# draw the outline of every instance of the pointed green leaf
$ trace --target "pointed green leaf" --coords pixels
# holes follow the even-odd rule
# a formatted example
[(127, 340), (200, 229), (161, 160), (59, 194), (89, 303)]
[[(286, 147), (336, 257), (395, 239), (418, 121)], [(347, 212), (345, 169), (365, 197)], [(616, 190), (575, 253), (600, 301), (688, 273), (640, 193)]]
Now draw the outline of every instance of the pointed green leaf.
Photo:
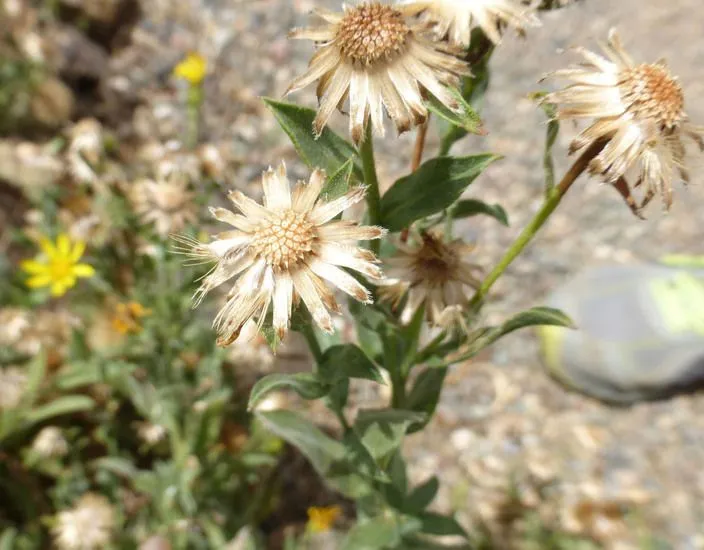
[[(440, 398), (443, 385), (448, 369), (445, 367), (431, 367), (425, 369), (416, 379), (408, 396), (407, 403), (408, 408), (414, 411), (422, 412), (426, 413), (427, 418), (431, 418), (434, 413)], [(409, 433), (413, 433), (423, 428), (426, 423), (418, 423), (410, 427)]]
[(371, 361), (361, 349), (353, 344), (345, 344), (330, 347), (325, 352), (319, 366), (319, 375), (322, 380), (329, 382), (334, 382), (341, 379), (348, 378), (355, 378), (371, 380), (384, 384), (384, 379), (380, 369)]
[(487, 215), (493, 217), (505, 226), (509, 226), (508, 215), (502, 206), (498, 204), (491, 205), (479, 200), (473, 199), (460, 200), (460, 201), (452, 207), (452, 215), (454, 219), (466, 218), (478, 215)]
[[(546, 194), (550, 192), (555, 185), (554, 164), (552, 156), (552, 150), (557, 139), (559, 132), (560, 125), (557, 116), (557, 108), (554, 104), (542, 102), (540, 106), (548, 118), (545, 147), (543, 157), (543, 162), (545, 177), (545, 188)], [(539, 101), (546, 95), (545, 91), (531, 94), (531, 99)]]
[(468, 535), (464, 528), (452, 517), (429, 512), (425, 512), (417, 516), (420, 520), (422, 524), (421, 532), (431, 535), (442, 536), (460, 536), (468, 538)]
[(439, 489), (439, 479), (434, 475), (425, 482), (414, 489), (406, 499), (406, 512), (412, 514), (425, 510), (433, 501)]
[(89, 397), (80, 395), (75, 396), (67, 396), (61, 397), (48, 404), (37, 407), (31, 411), (26, 416), (26, 421), (32, 424), (40, 422), (58, 416), (91, 410), (95, 405), (94, 401)]
[(498, 327), (486, 327), (473, 332), (470, 336), (470, 342), (464, 352), (455, 362), (459, 362), (471, 358), (483, 349), (510, 333), (523, 328), (534, 326), (558, 326), (570, 328), (575, 328), (571, 319), (557, 309), (545, 307), (537, 307), (519, 313)]
[(325, 434), (318, 428), (299, 414), (290, 411), (280, 410), (261, 412), (256, 413), (257, 418), (263, 423), (266, 428), (300, 450), (310, 461), (317, 471), (323, 476), (327, 473), (333, 463), (344, 459), (346, 451), (343, 445)]
[(339, 169), (339, 170), (330, 176), (322, 190), (321, 195), (326, 201), (331, 201), (345, 194), (350, 188), (351, 180), (354, 170), (354, 164), (352, 159), (348, 159)]
[(401, 544), (403, 536), (416, 532), (420, 527), (420, 523), (416, 518), (395, 517), (378, 517), (356, 525), (351, 529), (341, 546), (341, 550), (380, 550), (394, 548)]
[(284, 389), (291, 389), (304, 399), (309, 400), (313, 400), (318, 399), (326, 395), (330, 389), (329, 385), (322, 382), (313, 374), (309, 373), (298, 373), (296, 374), (272, 374), (264, 377), (256, 382), (250, 393), (248, 409), (251, 410), (263, 399), (271, 392)]
[(387, 456), (398, 448), (411, 424), (425, 422), (427, 418), (425, 414), (412, 411), (388, 409), (381, 410), (361, 410), (358, 414), (354, 427), (363, 444), (375, 459), (380, 459)]
[[(313, 133), (313, 121), (316, 115), (314, 110), (288, 103), (278, 101), (268, 98), (264, 98), (264, 102), (274, 115), (282, 128), (288, 135), (302, 160), (311, 168), (322, 168), (329, 174), (335, 174), (345, 162), (352, 158), (356, 162), (357, 154), (356, 149), (348, 142), (326, 127), (320, 137), (316, 139)], [(355, 166), (355, 171), (359, 181), (363, 180), (361, 169)]]
[(442, 211), (456, 202), (467, 187), (492, 163), (501, 157), (491, 154), (481, 154), (464, 157), (440, 157), (428, 161), (412, 174), (398, 180), (384, 195), (381, 202), (382, 220), (381, 225), (393, 232), (402, 230), (418, 220)]
[(447, 89), (451, 93), (458, 103), (459, 107), (457, 110), (451, 110), (436, 98), (432, 94), (426, 103), (430, 111), (451, 124), (462, 129), (465, 133), (479, 134), (483, 132), (481, 119), (472, 107), (465, 99), (462, 94), (457, 88), (452, 87)]

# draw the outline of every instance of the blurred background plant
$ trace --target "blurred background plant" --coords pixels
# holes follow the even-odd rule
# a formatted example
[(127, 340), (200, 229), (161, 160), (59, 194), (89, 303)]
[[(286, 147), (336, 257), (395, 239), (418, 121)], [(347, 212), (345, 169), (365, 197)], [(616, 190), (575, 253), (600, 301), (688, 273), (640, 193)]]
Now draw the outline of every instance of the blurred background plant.
[[(205, 206), (222, 204), (227, 191), (237, 187), (259, 196), (259, 169), (274, 161), (270, 134), (248, 135), (246, 127), (236, 129), (266, 155), (253, 161), (225, 139), (207, 99), (232, 92), (223, 81), (214, 86), (208, 78), (221, 61), (202, 43), (154, 52), (156, 41), (136, 24), (145, 5), (132, 0), (1, 0), (0, 43), (0, 549), (145, 549), (227, 548), (231, 550), (331, 548), (444, 548), (425, 536), (452, 535), (458, 548), (587, 549), (600, 547), (589, 527), (623, 515), (626, 506), (581, 501), (573, 522), (589, 526), (570, 536), (540, 517), (526, 501), (545, 487), (506, 487), (495, 520), (468, 533), (452, 514), (437, 514), (431, 506), (440, 487), (434, 475), (412, 487), (402, 453), (404, 435), (424, 428), (435, 409), (459, 336), (442, 330), (419, 351), (420, 324), (444, 304), (425, 296), (425, 308), (398, 319), (390, 306), (403, 304), (404, 290), (379, 307), (348, 306), (355, 323), (340, 322), (334, 339), (318, 333), (318, 368), (334, 378), (324, 381), (327, 410), (314, 409), (308, 422), (281, 409), (311, 410), (303, 398), (322, 395), (309, 365), (312, 359), (300, 333), (272, 352), (273, 332), (267, 331), (219, 348), (210, 322), (226, 297), (218, 293), (197, 310), (192, 309), (194, 282), (207, 275), (210, 265), (184, 265), (170, 237), (176, 233), (188, 242), (203, 241), (213, 226)], [(487, 154), (467, 161), (450, 204), (420, 216), (426, 205), (403, 192), (389, 195), (386, 219), (398, 233), (416, 221), (411, 240), (423, 254), (442, 245), (429, 228), (440, 225), (451, 234), (454, 220), (485, 215), (504, 225), (509, 222), (504, 208), (474, 199), (453, 200), (497, 157)], [(310, 134), (313, 110), (245, 95), (236, 97), (244, 118), (269, 108), (303, 157), (319, 150), (333, 183), (343, 188), (361, 177), (357, 163), (341, 157), (354, 149), (330, 133), (315, 143)], [(429, 105), (442, 136), (440, 151), (445, 155), (465, 135), (483, 132), (477, 114), (489, 83), (489, 62), (495, 46), (476, 28), (467, 55), (475, 75), (464, 80), (461, 91), (462, 118), (437, 104)], [(537, 309), (497, 327), (472, 327), (463, 352), (466, 358), (515, 328), (547, 322), (566, 324), (568, 319)], [(364, 411), (353, 400), (364, 381), (341, 379), (341, 374), (381, 382), (381, 397), (400, 410)], [(310, 323), (303, 311), (292, 323), (310, 340)], [(569, 2), (548, 0), (530, 5), (544, 9), (560, 8)], [(545, 158), (548, 165), (557, 128), (551, 124)], [(437, 166), (432, 165), (419, 178), (426, 191)], [(483, 319), (474, 311), (458, 320), (463, 327)], [(306, 178), (309, 172), (294, 158), (293, 176)], [(354, 430), (344, 425), (351, 408), (358, 415)], [(254, 186), (246, 186), (232, 176), (243, 171)], [(381, 255), (389, 256), (398, 240), (385, 242)], [(399, 352), (409, 361), (391, 362), (391, 353)], [(361, 347), (343, 344), (357, 336)]]

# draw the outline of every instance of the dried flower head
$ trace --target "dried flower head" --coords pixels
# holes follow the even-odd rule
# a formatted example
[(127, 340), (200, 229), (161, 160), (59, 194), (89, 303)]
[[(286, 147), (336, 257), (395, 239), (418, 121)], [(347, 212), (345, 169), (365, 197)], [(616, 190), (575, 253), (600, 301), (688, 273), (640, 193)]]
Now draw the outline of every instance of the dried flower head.
[(104, 153), (104, 139), (102, 125), (96, 119), (84, 119), (76, 123), (69, 133), (70, 141), (66, 156), (69, 172), (77, 182), (95, 184), (98, 180), (98, 172)]
[(208, 244), (181, 238), (186, 253), (201, 261), (217, 261), (216, 266), (204, 279), (196, 294), (196, 306), (209, 291), (234, 277), (236, 281), (227, 297), (227, 301), (215, 319), (221, 345), (228, 345), (236, 339), (246, 321), (256, 318), (258, 327), (262, 326), (270, 304), (273, 303), (273, 326), (280, 338), (288, 331), (293, 302), (300, 297), (321, 329), (332, 333), (333, 327), (330, 311), (339, 312), (339, 307), (332, 292), (324, 282), (326, 280), (358, 300), (369, 303), (371, 298), (367, 289), (340, 267), (348, 267), (374, 279), (382, 278), (374, 253), (353, 245), (354, 241), (378, 239), (386, 232), (380, 227), (360, 226), (354, 222), (333, 220), (337, 215), (364, 198), (365, 190), (359, 187), (330, 202), (319, 198), (326, 178), (325, 173), (318, 168), (313, 172), (308, 183), (300, 182), (291, 193), (284, 163), (277, 170), (269, 169), (263, 173), (264, 205), (259, 204), (239, 191), (230, 192), (229, 197), (241, 215), (222, 208), (210, 208), (215, 219), (229, 224), (236, 229), (218, 235)]
[(115, 526), (115, 520), (113, 507), (105, 497), (92, 493), (87, 493), (81, 497), (74, 508), (60, 512), (56, 518), (56, 523), (52, 530), (56, 546), (61, 550), (98, 550), (106, 547), (110, 540)]
[(424, 1), (406, 0), (407, 5), (423, 10), (424, 17), (435, 24), (435, 29), (438, 36), (447, 39), (454, 44), (465, 47), (470, 45), (472, 29), (478, 26), (494, 44), (500, 43), (502, 30), (506, 26), (510, 26), (522, 32), (525, 28), (539, 26), (540, 22), (531, 9), (526, 6), (520, 5), (516, 0), (428, 0)]
[(175, 77), (183, 79), (193, 86), (200, 86), (205, 77), (207, 72), (207, 61), (203, 56), (197, 53), (191, 53), (173, 68), (173, 74)]
[(562, 119), (597, 119), (571, 142), (570, 153), (582, 150), (598, 142), (606, 143), (602, 150), (590, 163), (589, 171), (612, 185), (633, 178), (634, 187), (643, 187), (645, 195), (641, 207), (645, 206), (656, 193), (660, 193), (668, 210), (672, 203), (672, 186), (676, 171), (685, 183), (690, 180), (685, 165), (685, 149), (682, 137), (689, 137), (704, 149), (703, 129), (690, 124), (684, 108), (684, 95), (679, 82), (672, 76), (664, 63), (636, 64), (623, 48), (616, 32), (611, 30), (607, 45), (602, 47), (607, 58), (582, 48), (576, 49), (586, 61), (578, 66), (554, 72), (549, 77), (563, 78), (572, 82), (568, 87), (545, 96), (544, 101), (558, 105), (557, 118)]
[(159, 424), (155, 424), (148, 422), (139, 422), (137, 425), (137, 433), (140, 439), (149, 446), (155, 446), (166, 438), (167, 434), (167, 431), (165, 427)]
[(13, 348), (21, 339), (23, 335), (30, 325), (30, 315), (28, 311), (20, 308), (11, 307), (0, 309), (0, 347)]
[(405, 323), (409, 323), (420, 306), (424, 306), (426, 318), (431, 325), (446, 326), (459, 320), (473, 293), (480, 283), (478, 276), (480, 267), (465, 260), (465, 256), (475, 248), (459, 240), (445, 242), (439, 233), (426, 232), (420, 235), (415, 244), (398, 243), (398, 253), (385, 262), (387, 277), (381, 284), (380, 299), (391, 302), (394, 307), (398, 307), (407, 295), (405, 305), (401, 314), (401, 320)]
[(0, 370), (0, 410), (12, 409), (18, 406), (21, 401), (28, 382), (28, 377), (24, 370), (17, 367), (8, 367)]
[(377, 2), (365, 2), (355, 6), (344, 6), (341, 14), (318, 9), (314, 13), (327, 23), (318, 27), (293, 30), (291, 38), (313, 40), (321, 46), (312, 58), (307, 72), (292, 82), (286, 93), (291, 93), (318, 81), (317, 95), (321, 105), (314, 122), (314, 133), (319, 136), (335, 109), (343, 106), (348, 98), (350, 106), (350, 133), (355, 144), (362, 141), (365, 127), (369, 117), (376, 132), (383, 134), (383, 112), (384, 106), (400, 133), (426, 121), (428, 112), (422, 97), (427, 91), (452, 110), (460, 106), (446, 86), (457, 86), (459, 75), (468, 75), (469, 71), (465, 63), (457, 59), (441, 44), (432, 41), (423, 34), (424, 27), (407, 18), (420, 12), (418, 8), (398, 5), (392, 6)]
[(32, 444), (32, 450), (41, 457), (45, 458), (64, 457), (69, 451), (68, 443), (59, 427), (53, 426), (47, 426), (40, 431), (35, 438)]
[(59, 234), (55, 244), (45, 238), (38, 240), (42, 254), (37, 260), (26, 260), (21, 263), (21, 267), (30, 277), (25, 284), (30, 288), (50, 287), (52, 296), (58, 297), (63, 295), (76, 284), (78, 278), (91, 278), (95, 273), (94, 268), (87, 264), (79, 262), (85, 250), (85, 243), (80, 241), (72, 242), (67, 234)]
[(188, 190), (189, 180), (183, 173), (175, 172), (167, 176), (156, 179), (143, 179), (136, 181), (130, 189), (128, 195), (135, 212), (145, 225), (153, 224), (156, 233), (163, 237), (167, 236), (171, 233), (181, 231), (189, 224), (194, 224), (197, 220), (197, 210), (194, 200), (194, 193)]

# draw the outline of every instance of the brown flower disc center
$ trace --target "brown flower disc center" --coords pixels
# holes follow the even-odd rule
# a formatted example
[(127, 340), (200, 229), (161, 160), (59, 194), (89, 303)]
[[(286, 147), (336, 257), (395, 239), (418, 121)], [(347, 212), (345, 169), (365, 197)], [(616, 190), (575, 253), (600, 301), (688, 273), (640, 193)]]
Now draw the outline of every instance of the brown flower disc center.
[(455, 272), (459, 262), (457, 255), (438, 238), (427, 234), (423, 236), (423, 244), (416, 254), (413, 267), (413, 270), (416, 275), (416, 283), (421, 284), (435, 286), (440, 286), (456, 278)]
[(673, 78), (665, 68), (659, 65), (647, 64), (641, 64), (624, 72), (621, 79), (620, 88), (621, 97), (629, 106), (629, 111), (639, 118), (655, 120), (662, 129), (673, 129), (684, 119), (684, 98), (682, 89), (678, 82)]
[(290, 210), (285, 210), (273, 216), (272, 220), (260, 225), (254, 234), (250, 245), (255, 255), (262, 257), (271, 266), (281, 269), (288, 269), (306, 260), (312, 253), (318, 238), (316, 226), (309, 221), (305, 213), (301, 213)]
[(373, 65), (381, 60), (385, 61), (400, 53), (405, 46), (407, 38), (411, 30), (404, 20), (404, 15), (390, 6), (377, 3), (362, 5), (349, 9), (339, 24), (336, 38), (342, 55), (355, 63), (366, 65)]

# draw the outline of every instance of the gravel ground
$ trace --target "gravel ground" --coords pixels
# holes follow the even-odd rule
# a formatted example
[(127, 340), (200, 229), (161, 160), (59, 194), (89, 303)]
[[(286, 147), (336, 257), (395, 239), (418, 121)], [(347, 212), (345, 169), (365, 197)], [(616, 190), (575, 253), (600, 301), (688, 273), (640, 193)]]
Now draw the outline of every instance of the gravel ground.
[[(704, 395), (615, 409), (563, 391), (543, 373), (532, 334), (511, 336), (478, 362), (455, 369), (433, 425), (408, 443), (414, 474), (421, 478), (437, 472), (444, 483), (438, 507), (458, 509), (466, 520), (479, 517), (495, 521), (501, 517), (511, 479), (518, 485), (521, 504), (536, 508), (547, 521), (593, 536), (609, 548), (643, 547), (642, 533), (653, 533), (680, 549), (704, 548)], [(691, 119), (704, 122), (704, 105), (695, 101), (704, 91), (704, 50), (701, 34), (704, 18), (700, 0), (588, 0), (542, 17), (543, 27), (530, 32), (526, 41), (509, 35), (494, 57), (491, 89), (483, 112), (488, 136), (465, 139), (456, 152), (492, 151), (506, 155), (473, 185), (472, 194), (488, 202), (501, 202), (510, 213), (511, 229), (485, 219), (461, 225), (463, 233), (479, 243), (479, 261), (489, 268), (537, 208), (541, 201), (544, 116), (527, 97), (541, 75), (574, 59), (557, 51), (577, 44), (594, 48), (612, 26), (617, 26), (630, 53), (646, 62), (665, 56), (685, 87)], [(150, 8), (136, 35), (161, 54), (150, 57), (133, 81), (138, 88), (178, 54), (194, 48), (218, 60), (208, 87), (205, 130), (210, 138), (227, 141), (242, 165), (235, 178), (240, 182), (252, 182), (264, 166), (285, 156), (295, 174), (305, 174), (272, 118), (263, 109), (256, 96), (280, 96), (290, 79), (303, 71), (312, 48), (306, 43), (290, 43), (284, 34), (293, 26), (303, 24), (312, 2), (304, 0), (195, 0), (185, 1), (149, 0)], [(645, 222), (636, 220), (613, 190), (582, 178), (539, 237), (497, 286), (488, 316), (495, 317), (540, 303), (548, 291), (588, 265), (654, 260), (666, 253), (702, 253), (700, 204), (704, 197), (702, 185), (678, 190), (672, 213), (664, 215), (655, 201)], [(381, 143), (381, 175), (387, 184), (407, 170), (413, 136)], [(566, 124), (555, 151), (558, 173), (567, 167), (564, 151), (575, 130)], [(312, 90), (295, 95), (294, 100), (313, 105)], [(318, 3), (336, 8), (339, 2), (326, 0)], [(339, 116), (334, 125), (343, 129), (346, 121)], [(128, 52), (115, 65), (128, 64)], [(438, 144), (432, 135), (428, 147)]]

